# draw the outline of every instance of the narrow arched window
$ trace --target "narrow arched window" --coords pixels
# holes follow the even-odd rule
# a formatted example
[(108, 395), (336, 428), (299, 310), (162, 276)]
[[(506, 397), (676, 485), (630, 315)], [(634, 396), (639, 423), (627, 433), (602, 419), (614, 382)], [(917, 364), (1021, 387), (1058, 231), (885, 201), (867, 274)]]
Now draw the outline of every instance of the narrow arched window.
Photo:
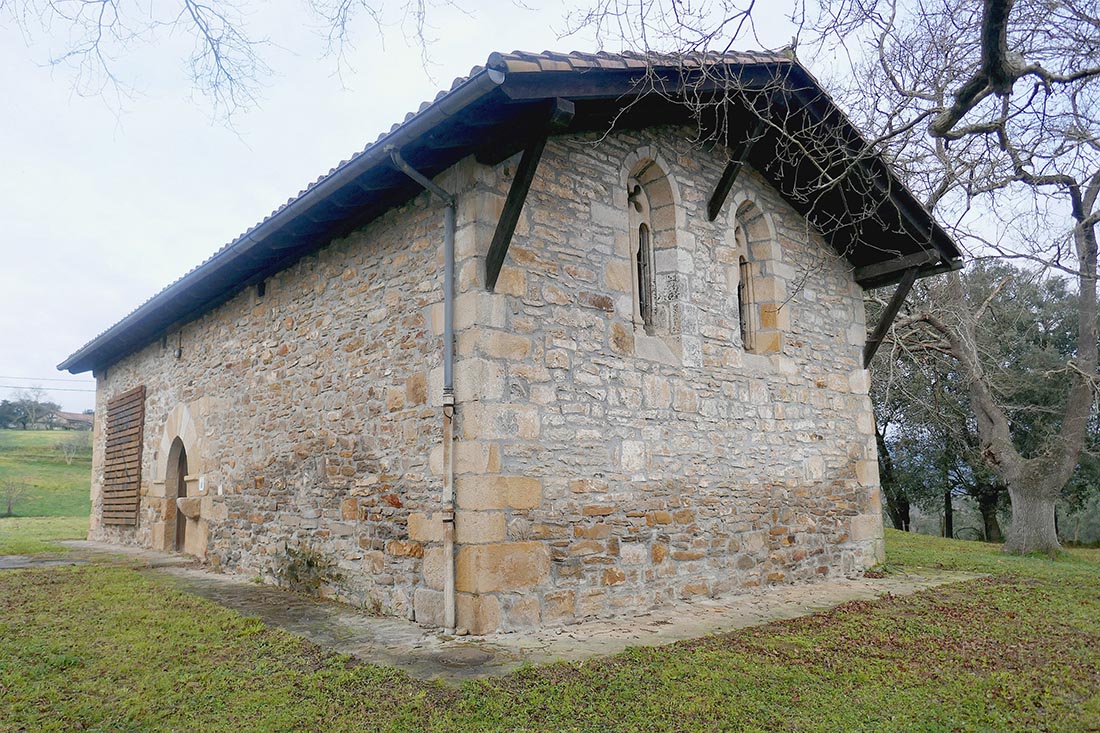
[(653, 284), (652, 248), (649, 227), (647, 223), (641, 223), (638, 230), (636, 260), (637, 264), (637, 283), (639, 314), (643, 325), (647, 332), (651, 332), (653, 328)]
[(648, 194), (636, 178), (629, 181), (629, 197), (632, 228), (634, 234), (631, 255), (634, 274), (634, 323), (636, 329), (642, 329), (651, 336), (654, 332), (655, 320), (655, 272), (654, 263), (651, 208)]
[(753, 351), (755, 347), (755, 330), (753, 322), (754, 306), (752, 294), (752, 285), (751, 268), (745, 257), (741, 256), (739, 260), (739, 278), (737, 288), (738, 312), (741, 339), (743, 347), (746, 351)]

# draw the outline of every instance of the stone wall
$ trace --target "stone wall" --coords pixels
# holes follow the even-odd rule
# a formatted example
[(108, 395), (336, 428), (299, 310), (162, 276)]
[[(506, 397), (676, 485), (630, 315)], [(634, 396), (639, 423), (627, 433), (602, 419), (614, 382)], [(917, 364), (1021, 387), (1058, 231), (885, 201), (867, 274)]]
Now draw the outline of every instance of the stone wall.
[[(688, 128), (655, 128), (648, 131), (552, 138), (547, 147), (494, 294), (484, 291), (484, 257), (519, 157), (490, 168), (465, 160), (438, 180), (459, 195), (458, 233), (456, 513), (458, 626), (473, 633), (575, 622), (586, 617), (630, 613), (676, 599), (856, 571), (881, 557), (881, 522), (870, 406), (859, 354), (865, 335), (862, 299), (849, 268), (758, 175), (744, 169), (719, 222), (706, 222), (705, 205), (726, 161), (691, 144)], [(178, 436), (187, 448), (190, 495), (203, 486), (199, 519), (210, 564), (270, 578), (287, 546), (314, 546), (345, 575), (328, 593), (434, 625), (442, 621), (441, 426), (441, 208), (425, 195), (268, 280), (262, 298), (254, 288), (99, 374), (98, 403), (141, 383), (147, 390), (142, 510), (136, 531), (93, 525), (91, 537), (169, 549), (176, 505), (164, 478), (171, 445)], [(668, 201), (654, 208), (661, 239), (656, 264), (662, 331), (648, 334), (635, 323), (626, 178), (650, 159), (667, 175), (644, 178), (666, 188)], [(758, 327), (769, 347), (747, 354), (740, 342), (736, 293), (740, 255), (752, 258)], [(102, 476), (103, 436), (96, 432), (92, 503)], [(738, 212), (744, 237), (734, 235)]]
[[(100, 526), (96, 520), (104, 438), (97, 432), (94, 453), (92, 538), (172, 550), (175, 518), (174, 489), (164, 483), (172, 440), (181, 437), (188, 455), (188, 494), (198, 494), (200, 478), (204, 489), (199, 524), (207, 542), (201, 547), (187, 547), (215, 566), (272, 578), (285, 557), (285, 548), (315, 547), (344, 577), (344, 584), (326, 587), (327, 593), (404, 615), (411, 612), (410, 599), (420, 579), (423, 547), (408, 540), (408, 512), (433, 511), (439, 504), (439, 482), (427, 469), (431, 450), (442, 440), (437, 395), (429, 399), (428, 374), (441, 360), (441, 342), (429, 324), (434, 304), (441, 301), (442, 219), (439, 208), (425, 195), (267, 280), (262, 298), (255, 287), (247, 288), (222, 306), (98, 374), (97, 414), (111, 396), (143, 383), (147, 390), (140, 525), (134, 530)], [(447, 185), (462, 185), (456, 170)]]
[[(848, 267), (754, 171), (744, 169), (718, 222), (706, 222), (706, 202), (725, 164), (721, 151), (705, 152), (690, 143), (691, 129), (655, 129), (641, 132), (554, 138), (546, 150), (494, 294), (483, 291), (483, 256), (513, 173), (515, 159), (480, 175), (469, 236), (460, 241), (460, 326), (458, 352), (460, 438), (457, 487), (459, 625), (478, 633), (633, 612), (678, 599), (855, 572), (882, 559), (878, 476), (866, 374), (860, 362), (865, 329), (862, 295)], [(657, 298), (676, 313), (664, 335), (648, 335), (633, 319), (633, 285), (626, 177), (649, 160), (663, 168), (675, 207), (661, 226), (675, 237), (657, 251)], [(740, 253), (751, 258), (763, 348), (747, 354), (740, 341), (736, 295)], [(442, 579), (432, 561), (416, 606), (434, 621)], [(439, 524), (418, 516), (416, 539), (428, 544), (428, 558), (438, 552)], [(746, 236), (740, 246), (733, 228), (739, 211)]]

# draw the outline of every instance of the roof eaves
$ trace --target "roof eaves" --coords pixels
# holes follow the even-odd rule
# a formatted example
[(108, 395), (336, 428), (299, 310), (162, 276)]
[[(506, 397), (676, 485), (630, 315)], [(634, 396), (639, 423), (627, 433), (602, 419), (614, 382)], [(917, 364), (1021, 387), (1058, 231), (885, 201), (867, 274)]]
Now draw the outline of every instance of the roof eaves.
[(305, 188), (268, 216), (151, 298), (61, 362), (56, 368), (76, 374), (100, 367), (102, 361), (97, 361), (97, 355), (110, 354), (112, 344), (121, 343), (123, 334), (135, 328), (174, 298), (182, 295), (214, 272), (230, 266), (241, 256), (262, 245), (265, 240), (342, 186), (389, 157), (385, 149), (414, 139), (446, 117), (450, 117), (502, 84), (506, 75), (500, 69), (476, 67), (469, 77), (457, 79), (449, 91), (441, 92), (431, 103), (427, 103), (355, 155), (339, 164)]

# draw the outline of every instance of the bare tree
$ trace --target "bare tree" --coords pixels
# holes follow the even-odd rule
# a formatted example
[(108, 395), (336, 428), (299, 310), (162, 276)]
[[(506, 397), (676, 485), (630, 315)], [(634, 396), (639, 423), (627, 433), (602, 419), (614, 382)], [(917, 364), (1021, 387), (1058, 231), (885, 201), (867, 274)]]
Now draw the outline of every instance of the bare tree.
[(48, 424), (50, 416), (61, 408), (55, 403), (48, 401), (48, 395), (42, 387), (34, 386), (16, 393), (16, 404), (20, 415), (19, 420), (22, 424), (24, 430), (42, 424)]
[(0, 501), (3, 505), (5, 510), (3, 516), (9, 517), (14, 516), (14, 511), (17, 504), (30, 494), (30, 487), (24, 483), (12, 481), (5, 481), (0, 484)]
[(91, 449), (91, 435), (87, 430), (70, 433), (57, 443), (56, 447), (63, 457), (67, 465), (71, 465), (75, 458), (83, 453), (90, 453)]
[[(62, 49), (51, 54), (49, 64), (70, 70), (74, 90), (81, 95), (108, 95), (117, 101), (131, 91), (125, 72), (118, 71), (126, 58), (144, 48), (153, 48), (158, 53), (179, 53), (170, 39), (184, 37), (191, 47), (178, 61), (183, 64), (195, 90), (209, 98), (215, 112), (228, 119), (239, 110), (255, 106), (261, 88), (274, 72), (265, 59), (272, 47), (279, 46), (279, 40), (253, 34), (250, 24), (251, 11), (263, 5), (245, 0), (177, 0), (165, 3), (140, 3), (124, 0), (0, 0), (0, 25), (16, 26), (28, 40), (39, 35), (53, 39)], [(406, 40), (419, 46), (427, 64), (429, 14), (434, 5), (451, 5), (450, 0), (400, 0), (372, 2), (365, 0), (303, 0), (303, 5), (319, 22), (319, 33), (327, 43), (327, 51), (342, 67), (359, 15), (368, 17), (379, 37), (392, 25), (401, 29)]]
[(959, 275), (948, 275), (935, 301), (904, 323), (916, 343), (955, 358), (967, 386), (983, 459), (1009, 490), (1014, 514), (1004, 547), (1011, 552), (1056, 551), (1059, 546), (1055, 523), (1055, 502), (1075, 472), (1088, 441), (1088, 422), (1094, 411), (1097, 368), (1097, 251), (1095, 227), (1100, 215), (1100, 131), (1096, 106), (1100, 85), (1100, 71), (1093, 67), (1100, 47), (1100, 22), (1083, 2), (987, 2), (980, 8), (962, 0), (944, 0), (914, 16), (903, 16), (892, 3), (878, 3), (892, 11), (870, 18), (866, 57), (856, 66), (862, 106), (856, 103), (857, 114), (869, 122), (876, 116), (899, 166), (942, 216), (957, 223), (956, 233), (976, 251), (1018, 258), (1075, 281), (1077, 346), (1056, 371), (1063, 378), (1058, 420), (1039, 445), (1026, 446), (997, 387), (998, 362), (983, 351), (981, 334), (993, 294), (979, 302), (968, 299)]

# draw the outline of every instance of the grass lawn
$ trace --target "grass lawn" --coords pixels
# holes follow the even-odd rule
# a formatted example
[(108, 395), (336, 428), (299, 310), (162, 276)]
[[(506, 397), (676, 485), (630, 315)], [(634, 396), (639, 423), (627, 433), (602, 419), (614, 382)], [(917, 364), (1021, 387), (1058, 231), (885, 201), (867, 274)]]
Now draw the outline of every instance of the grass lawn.
[(77, 539), (85, 539), (88, 533), (89, 519), (86, 515), (82, 517), (34, 517), (26, 518), (18, 517), (0, 518), (0, 555), (18, 555), (53, 554), (67, 552), (67, 548), (57, 544), (56, 540)]
[(173, 589), (156, 577), (120, 567), (96, 566), (0, 572), (0, 730), (115, 731), (164, 730), (241, 731), (337, 730), (730, 731), (1100, 731), (1100, 550), (1075, 550), (1058, 559), (1002, 557), (994, 547), (888, 532), (890, 567), (941, 566), (992, 573), (991, 577), (904, 597), (849, 603), (831, 612), (661, 648), (636, 648), (611, 658), (535, 668), (454, 689), (415, 680), (394, 669), (362, 664)]
[[(12, 482), (26, 485), (29, 489), (28, 495), (14, 505), (14, 516), (88, 517), (90, 510), (90, 498), (91, 458), (90, 433), (77, 433), (69, 431), (26, 431), (0, 428), (0, 515), (7, 511), (3, 499), (3, 486)], [(88, 441), (87, 449), (78, 453), (69, 464), (57, 445), (63, 441), (82, 438)]]

